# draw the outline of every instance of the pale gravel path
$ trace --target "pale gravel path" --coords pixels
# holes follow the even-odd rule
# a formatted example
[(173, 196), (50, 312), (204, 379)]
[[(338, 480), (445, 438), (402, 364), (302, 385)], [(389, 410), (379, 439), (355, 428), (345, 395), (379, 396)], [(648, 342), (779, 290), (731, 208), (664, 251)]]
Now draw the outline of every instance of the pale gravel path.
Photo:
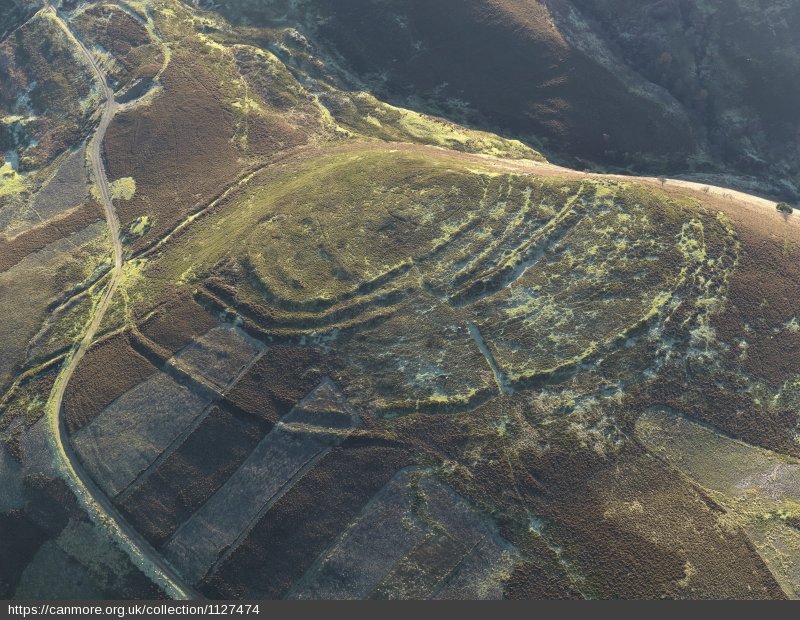
[(199, 598), (198, 594), (183, 583), (181, 578), (143, 538), (136, 530), (126, 523), (113, 504), (84, 471), (71, 448), (61, 414), (65, 391), (78, 365), (88, 350), (96, 335), (120, 281), (124, 262), (119, 232), (119, 222), (113, 206), (110, 187), (102, 161), (101, 149), (106, 130), (120, 107), (114, 100), (114, 94), (92, 54), (74, 34), (67, 23), (58, 15), (57, 10), (48, 3), (42, 11), (49, 13), (86, 59), (102, 88), (105, 101), (101, 119), (89, 146), (88, 155), (103, 205), (114, 255), (114, 265), (110, 281), (98, 302), (82, 339), (69, 355), (53, 387), (46, 416), (49, 441), (53, 450), (56, 468), (74, 492), (80, 503), (94, 522), (103, 528), (138, 567), (173, 599)]

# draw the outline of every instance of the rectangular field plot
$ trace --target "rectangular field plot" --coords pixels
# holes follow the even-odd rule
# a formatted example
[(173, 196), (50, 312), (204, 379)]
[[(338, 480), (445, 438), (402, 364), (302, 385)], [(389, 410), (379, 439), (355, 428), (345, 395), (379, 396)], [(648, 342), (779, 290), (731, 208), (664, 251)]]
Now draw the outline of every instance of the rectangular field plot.
[(124, 334), (119, 334), (101, 341), (91, 347), (82, 361), (67, 388), (63, 408), (64, 421), (68, 432), (73, 435), (86, 425), (115, 400), (134, 387), (157, 373), (157, 368), (133, 349)]
[(411, 485), (413, 470), (407, 469), (398, 473), (372, 500), (340, 539), (324, 555), (324, 559), (308, 572), (292, 589), (289, 598), (302, 599), (333, 599), (338, 600), (366, 598), (378, 585), (382, 579), (426, 534), (427, 526), (410, 515), (414, 497)]
[[(515, 548), (499, 536), (486, 519), (473, 509), (466, 500), (448, 486), (431, 479), (425, 479), (420, 486), (426, 498), (427, 516), (445, 531), (450, 544), (435, 544), (423, 550), (419, 557), (430, 557), (431, 568), (420, 567), (419, 574), (428, 576), (430, 587), (424, 592), (426, 596), (436, 598), (453, 598), (457, 592), (465, 598), (474, 599), (502, 598), (502, 582), (520, 556)], [(420, 580), (413, 571), (407, 571), (404, 579), (399, 580), (401, 593), (408, 583), (414, 584)], [(440, 570), (449, 565), (448, 571)], [(458, 541), (459, 545), (454, 545), (451, 541)]]
[(188, 366), (193, 370), (218, 386), (224, 388), (240, 374), (265, 347), (262, 343), (249, 336), (241, 328), (225, 325), (214, 328), (180, 351), (175, 357)]
[(681, 469), (703, 486), (732, 498), (745, 499), (757, 488), (761, 501), (772, 501), (774, 510), (787, 498), (800, 502), (800, 461), (726, 436), (666, 408), (650, 410), (637, 419), (637, 433), (647, 446), (669, 457)]
[(199, 582), (226, 550), (232, 547), (272, 502), (290, 487), (303, 472), (332, 447), (342, 442), (359, 420), (330, 381), (326, 381), (300, 402), (255, 448), (241, 466), (209, 500), (183, 524), (164, 548), (165, 556), (192, 583)]
[(90, 423), (72, 437), (74, 448), (94, 479), (110, 497), (114, 497), (138, 477), (181, 433), (185, 428), (201, 415), (210, 403), (209, 396), (197, 394), (160, 372), (122, 395), (102, 412)]
[(666, 458), (686, 475), (714, 494), (714, 498), (726, 511), (727, 516), (742, 527), (782, 588), (792, 598), (800, 598), (800, 531), (795, 512), (800, 504), (800, 461), (793, 457), (768, 450), (728, 436), (668, 408), (650, 408), (636, 420), (636, 435), (654, 453)]
[(139, 326), (142, 334), (172, 354), (191, 344), (194, 339), (209, 331), (218, 324), (218, 319), (196, 302), (192, 295), (183, 293), (178, 295), (155, 314)]
[(274, 423), (320, 383), (328, 373), (328, 360), (318, 349), (296, 346), (274, 345), (261, 357), (257, 360), (226, 394), (226, 398), (236, 407), (270, 423)]
[(375, 598), (408, 599), (449, 598), (459, 595), (474, 599), (502, 597), (502, 581), (518, 557), (513, 548), (496, 535), (481, 516), (450, 488), (412, 469), (399, 472), (372, 500), (339, 540), (321, 555), (321, 560), (291, 589), (290, 598), (311, 599), (352, 599)]
[(370, 598), (377, 599), (421, 600), (428, 599), (454, 568), (470, 550), (463, 542), (453, 538), (445, 531), (430, 531), (427, 537), (416, 546), (386, 575), (384, 579), (372, 593)]
[(239, 546), (228, 556), (202, 584), (202, 591), (212, 597), (230, 598), (235, 597), (272, 599), (284, 597), (294, 583), (304, 575), (318, 558), (362, 511), (371, 498), (389, 481), (396, 472), (409, 464), (409, 454), (403, 449), (371, 444), (368, 439), (351, 438), (328, 454), (290, 489), (274, 503)]
[(163, 544), (185, 520), (211, 497), (243, 462), (262, 438), (266, 425), (250, 416), (229, 411), (215, 405), (211, 411), (181, 445), (130, 491), (122, 495), (120, 506), (135, 526), (156, 546)]
[(86, 156), (84, 148), (82, 147), (67, 156), (52, 179), (36, 194), (32, 210), (36, 215), (35, 222), (49, 219), (62, 211), (82, 204), (89, 195), (89, 189), (88, 176), (85, 165)]

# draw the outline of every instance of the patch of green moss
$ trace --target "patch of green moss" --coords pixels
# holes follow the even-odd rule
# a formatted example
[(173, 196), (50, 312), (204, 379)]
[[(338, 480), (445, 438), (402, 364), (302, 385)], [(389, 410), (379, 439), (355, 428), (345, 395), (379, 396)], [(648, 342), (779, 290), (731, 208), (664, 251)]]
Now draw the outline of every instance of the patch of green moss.
[(131, 200), (136, 192), (136, 181), (131, 177), (126, 177), (115, 180), (111, 185), (111, 192), (113, 200)]
[(26, 185), (23, 176), (17, 173), (10, 163), (4, 163), (0, 169), (0, 196), (8, 196), (20, 193), (26, 189)]
[(363, 92), (345, 92), (329, 87), (321, 100), (327, 107), (337, 123), (352, 133), (364, 137), (370, 137), (388, 141), (399, 141), (438, 146), (464, 152), (485, 154), (505, 158), (545, 161), (542, 155), (517, 140), (506, 139), (491, 133), (467, 129), (450, 122), (409, 110), (398, 108), (380, 101), (370, 94)]

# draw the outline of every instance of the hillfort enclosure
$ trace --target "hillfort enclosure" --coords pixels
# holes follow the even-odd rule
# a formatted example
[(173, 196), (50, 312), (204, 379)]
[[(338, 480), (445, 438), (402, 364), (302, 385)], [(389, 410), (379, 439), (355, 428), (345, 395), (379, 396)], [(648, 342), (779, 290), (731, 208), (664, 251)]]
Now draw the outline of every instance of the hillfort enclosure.
[(800, 5), (789, 0), (628, 2), (621, 0), (237, 0), (223, 3), (176, 0), (6, 0), (0, 9), (0, 599), (255, 601), (265, 599), (783, 599), (800, 597), (800, 218), (796, 212), (800, 183)]

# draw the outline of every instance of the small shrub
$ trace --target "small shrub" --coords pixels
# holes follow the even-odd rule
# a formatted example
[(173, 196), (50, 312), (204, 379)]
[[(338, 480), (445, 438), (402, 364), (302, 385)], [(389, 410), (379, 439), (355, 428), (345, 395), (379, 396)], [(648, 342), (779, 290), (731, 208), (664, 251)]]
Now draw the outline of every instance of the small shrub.
[(787, 215), (791, 214), (793, 211), (793, 207), (789, 204), (785, 202), (780, 202), (775, 206), (778, 211)]

